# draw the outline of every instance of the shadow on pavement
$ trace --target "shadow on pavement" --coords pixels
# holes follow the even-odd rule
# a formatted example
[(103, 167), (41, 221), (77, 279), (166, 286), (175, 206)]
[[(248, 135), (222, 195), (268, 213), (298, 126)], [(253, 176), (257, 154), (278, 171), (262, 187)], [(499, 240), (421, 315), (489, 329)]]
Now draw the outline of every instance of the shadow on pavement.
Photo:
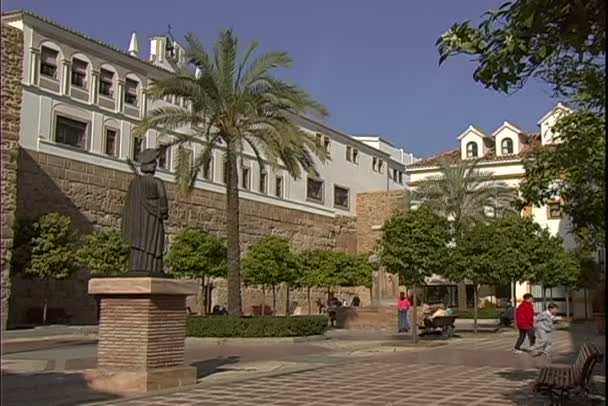
[(226, 371), (227, 369), (221, 367), (226, 365), (235, 364), (240, 361), (240, 356), (229, 356), (227, 357), (222, 357), (210, 359), (205, 360), (192, 363), (191, 366), (196, 367), (197, 371), (197, 379), (209, 376), (215, 373)]
[(78, 373), (56, 373), (52, 372), (38, 373), (13, 373), (2, 370), (1, 381), (1, 405), (6, 406), (32, 406), (36, 405), (63, 406), (81, 405), (87, 402), (96, 402), (122, 398), (120, 395), (110, 393), (100, 392), (89, 388), (82, 374)]

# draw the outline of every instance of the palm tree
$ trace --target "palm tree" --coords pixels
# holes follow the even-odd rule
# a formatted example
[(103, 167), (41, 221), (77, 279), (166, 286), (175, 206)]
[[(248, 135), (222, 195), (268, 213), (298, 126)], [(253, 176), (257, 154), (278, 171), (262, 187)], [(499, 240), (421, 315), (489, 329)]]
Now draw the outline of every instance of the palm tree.
[(440, 169), (440, 175), (434, 176), (422, 182), (413, 192), (411, 202), (415, 205), (428, 207), (438, 214), (446, 218), (451, 222), (454, 241), (458, 239), (464, 227), (493, 218), (501, 217), (506, 214), (516, 212), (513, 204), (517, 198), (517, 194), (503, 182), (498, 182), (489, 174), (483, 172), (478, 169), (479, 160), (467, 160), (455, 165), (444, 160), (439, 163)]
[[(267, 162), (272, 168), (283, 167), (295, 180), (305, 173), (316, 175), (315, 158), (323, 162), (328, 156), (320, 144), (296, 124), (297, 115), (310, 115), (314, 117), (327, 117), (327, 110), (299, 87), (273, 76), (272, 70), (291, 66), (291, 59), (286, 52), (271, 52), (252, 58), (258, 44), (253, 41), (240, 56), (239, 42), (230, 29), (221, 33), (211, 54), (193, 34), (186, 35), (187, 45), (186, 58), (195, 72), (184, 68), (170, 77), (153, 83), (149, 91), (152, 99), (161, 99), (166, 96), (180, 97), (187, 101), (188, 107), (170, 106), (154, 108), (146, 116), (136, 130), (136, 136), (142, 136), (148, 129), (155, 128), (162, 132), (190, 128), (190, 135), (172, 133), (178, 148), (178, 162), (176, 172), (176, 181), (181, 192), (189, 193), (201, 168), (209, 162), (213, 148), (219, 144), (225, 149), (224, 160), (226, 191), (227, 275), (228, 283), (228, 312), (232, 315), (241, 315), (241, 300), (238, 165), (245, 150), (254, 153), (262, 169)], [(202, 146), (202, 152), (193, 162), (183, 146), (196, 143)]]

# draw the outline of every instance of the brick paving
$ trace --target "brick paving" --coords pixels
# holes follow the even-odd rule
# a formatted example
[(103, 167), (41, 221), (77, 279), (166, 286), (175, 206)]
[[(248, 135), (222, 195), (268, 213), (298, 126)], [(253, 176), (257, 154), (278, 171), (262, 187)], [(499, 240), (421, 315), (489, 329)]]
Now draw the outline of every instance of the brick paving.
[[(513, 334), (493, 336), (489, 338), (457, 340), (446, 346), (398, 352), (348, 360), (341, 359), (332, 365), (314, 367), (308, 370), (272, 376), (250, 377), (241, 381), (212, 384), (203, 383), (188, 389), (160, 395), (116, 401), (112, 405), (133, 406), (153, 405), (158, 406), (180, 405), (215, 406), (223, 405), (246, 406), (276, 406), (321, 405), (334, 404), (342, 406), (438, 405), (549, 405), (549, 399), (532, 393), (531, 385), (537, 374), (539, 367), (547, 363), (546, 359), (532, 359), (526, 354), (514, 354), (510, 352), (515, 338)], [(602, 337), (585, 337), (558, 330), (554, 335), (554, 355), (551, 361), (570, 362), (582, 340), (592, 339), (605, 351)], [(561, 404), (579, 405), (590, 404), (579, 400)], [(605, 364), (596, 368), (596, 374), (605, 369)]]

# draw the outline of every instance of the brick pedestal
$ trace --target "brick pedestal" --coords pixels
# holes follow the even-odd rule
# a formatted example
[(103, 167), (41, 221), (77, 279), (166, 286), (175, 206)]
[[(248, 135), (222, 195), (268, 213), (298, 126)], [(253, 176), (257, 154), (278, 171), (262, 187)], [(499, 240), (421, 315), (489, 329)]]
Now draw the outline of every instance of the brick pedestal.
[(186, 318), (185, 301), (187, 296), (195, 294), (198, 288), (197, 282), (159, 278), (92, 278), (89, 283), (89, 293), (97, 296), (100, 300), (100, 316), (98, 332), (97, 370), (87, 372), (88, 384), (98, 390), (117, 392), (145, 392), (196, 383), (196, 368), (184, 366), (184, 357)]
[(336, 327), (354, 330), (366, 330), (375, 331), (379, 330), (395, 332), (398, 331), (398, 314), (396, 305), (390, 306), (345, 307), (337, 308), (336, 321)]

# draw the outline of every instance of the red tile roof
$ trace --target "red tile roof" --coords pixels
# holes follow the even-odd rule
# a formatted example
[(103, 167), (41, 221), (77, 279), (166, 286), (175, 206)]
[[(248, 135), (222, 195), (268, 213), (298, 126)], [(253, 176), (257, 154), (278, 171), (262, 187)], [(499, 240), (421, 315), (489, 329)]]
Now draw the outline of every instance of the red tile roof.
[[(540, 133), (523, 133), (524, 143), (519, 154), (512, 154), (497, 156), (495, 151), (495, 147), (493, 147), (479, 160), (485, 162), (497, 162), (521, 159), (530, 155), (541, 143)], [(428, 158), (420, 160), (406, 167), (409, 168), (426, 168), (437, 167), (442, 160), (455, 164), (462, 161), (460, 148), (456, 148)]]

